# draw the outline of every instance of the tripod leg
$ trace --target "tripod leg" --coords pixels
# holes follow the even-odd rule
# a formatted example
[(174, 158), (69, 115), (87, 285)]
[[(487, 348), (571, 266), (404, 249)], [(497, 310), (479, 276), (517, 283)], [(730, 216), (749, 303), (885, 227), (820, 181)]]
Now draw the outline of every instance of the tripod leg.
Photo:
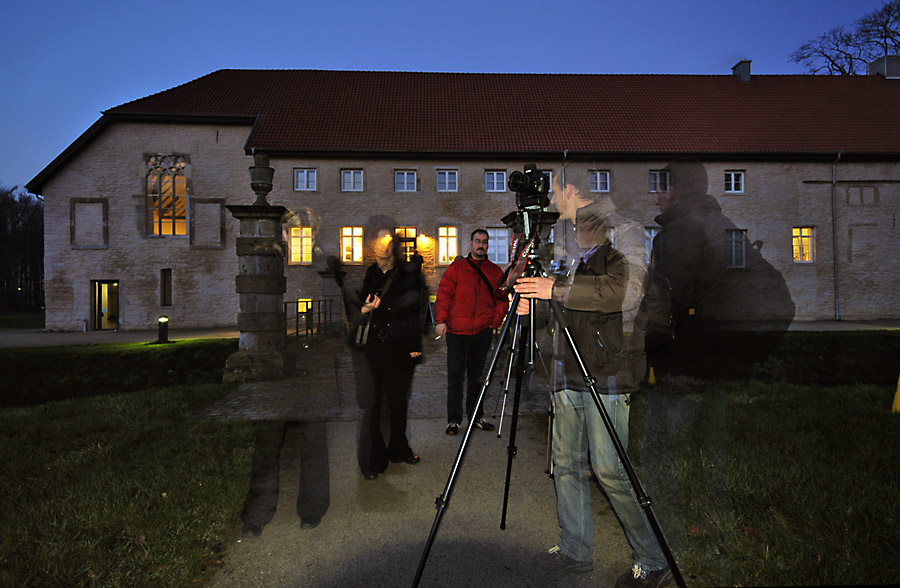
[[(414, 588), (418, 586), (425, 568), (430, 551), (438, 532), (441, 521), (446, 510), (462, 464), (475, 423), (474, 419), (469, 419), (468, 424), (442, 494), (436, 498), (437, 512), (429, 535), (427, 539), (413, 583)], [(473, 414), (477, 414), (483, 403), (485, 392), (490, 384), (492, 375), (495, 369), (505, 340), (513, 322), (513, 317), (517, 317), (516, 312), (520, 296), (517, 292), (513, 298), (510, 307), (491, 355), (491, 359), (485, 373), (484, 381), (475, 406)]]
[(560, 329), (590, 391), (593, 400), (600, 414), (602, 420), (637, 498), (638, 503), (642, 509), (673, 575), (674, 580), (679, 588), (685, 588), (684, 580), (680, 572), (657, 519), (652, 509), (651, 500), (642, 487), (632, 464), (596, 388), (596, 380), (590, 373), (586, 365), (568, 326), (561, 304), (557, 301), (550, 299), (550, 305)]
[[(518, 343), (520, 319), (520, 315), (516, 315), (516, 323), (513, 328), (512, 341), (509, 349), (507, 371), (503, 393), (503, 405), (500, 417), (500, 421), (498, 427), (497, 438), (501, 438), (502, 427), (507, 401), (510, 382)], [(499, 395), (498, 400), (499, 403)]]

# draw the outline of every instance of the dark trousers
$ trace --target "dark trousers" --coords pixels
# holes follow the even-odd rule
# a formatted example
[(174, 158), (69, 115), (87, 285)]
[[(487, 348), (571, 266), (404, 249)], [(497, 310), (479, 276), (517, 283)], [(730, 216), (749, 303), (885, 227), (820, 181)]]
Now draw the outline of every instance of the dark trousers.
[[(413, 454), (406, 435), (408, 412), (408, 403), (415, 362), (408, 354), (385, 349), (373, 353), (367, 352), (367, 358), (373, 382), (372, 397), (366, 409), (364, 429), (361, 441), (368, 444), (368, 473), (377, 473), (384, 472), (390, 460), (397, 462), (407, 459)], [(381, 413), (383, 401), (387, 403), (390, 425), (389, 441), (386, 445), (381, 428)]]
[(463, 382), (466, 381), (466, 415), (471, 419), (479, 419), (483, 414), (483, 407), (479, 407), (478, 413), (473, 415), (475, 407), (483, 382), (482, 378), (486, 359), (492, 340), (492, 329), (488, 328), (474, 335), (460, 335), (447, 333), (447, 354), (448, 398), (447, 403), (448, 423), (460, 424), (462, 420), (462, 402)]

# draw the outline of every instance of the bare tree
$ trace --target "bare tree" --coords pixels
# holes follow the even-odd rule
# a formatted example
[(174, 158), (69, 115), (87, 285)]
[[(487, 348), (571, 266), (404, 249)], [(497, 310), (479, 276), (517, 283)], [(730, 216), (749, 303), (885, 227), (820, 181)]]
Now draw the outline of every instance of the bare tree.
[(790, 56), (791, 61), (805, 65), (809, 74), (846, 75), (865, 75), (867, 63), (884, 56), (900, 53), (900, 0), (890, 0), (876, 11), (857, 20), (850, 31), (843, 26), (835, 27), (813, 40), (806, 42)]
[(43, 211), (42, 202), (37, 198), (19, 189), (0, 186), (0, 314), (39, 311), (43, 304)]

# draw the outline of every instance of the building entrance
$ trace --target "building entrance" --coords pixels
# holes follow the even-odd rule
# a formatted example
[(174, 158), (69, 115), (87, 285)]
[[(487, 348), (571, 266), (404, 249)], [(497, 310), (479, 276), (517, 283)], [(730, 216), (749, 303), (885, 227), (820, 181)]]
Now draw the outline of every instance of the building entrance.
[(96, 280), (92, 282), (92, 298), (91, 302), (92, 314), (92, 319), (91, 330), (117, 330), (119, 325), (119, 315), (118, 282), (115, 280)]

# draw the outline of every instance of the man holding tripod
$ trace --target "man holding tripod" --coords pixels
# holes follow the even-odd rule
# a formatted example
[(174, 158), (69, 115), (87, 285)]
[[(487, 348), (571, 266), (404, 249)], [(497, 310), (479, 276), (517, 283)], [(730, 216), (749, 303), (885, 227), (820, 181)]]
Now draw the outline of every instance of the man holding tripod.
[(493, 329), (499, 328), (507, 312), (508, 304), (506, 297), (498, 288), (502, 270), (487, 258), (489, 235), (484, 229), (476, 229), (470, 236), (470, 254), (465, 258), (457, 258), (445, 272), (439, 284), (435, 305), (436, 333), (439, 338), (446, 335), (447, 349), (448, 398), (447, 402), (448, 422), (446, 434), (457, 435), (462, 421), (463, 399), (463, 383), (466, 382), (466, 414), (479, 429), (493, 430), (493, 424), (483, 419), (483, 408), (479, 406), (478, 414), (473, 414), (482, 384), (482, 373), (491, 344)]
[[(520, 277), (514, 288), (522, 297), (516, 313), (527, 314), (531, 306), (529, 299), (556, 300), (561, 304), (573, 338), (592, 377), (619, 439), (627, 445), (630, 396), (644, 376), (643, 329), (634, 321), (644, 295), (646, 271), (643, 227), (615, 213), (613, 202), (605, 195), (595, 200), (572, 183), (554, 191), (553, 201), (562, 219), (573, 221), (579, 255), (566, 277)], [(616, 581), (616, 588), (662, 587), (672, 580), (671, 571), (637, 498), (579, 366), (570, 349), (554, 349), (553, 406), (553, 458), (560, 540), (545, 556), (544, 568), (553, 575), (589, 573), (593, 568), (593, 514), (590, 503), (589, 464), (615, 511), (633, 551), (633, 567)]]

